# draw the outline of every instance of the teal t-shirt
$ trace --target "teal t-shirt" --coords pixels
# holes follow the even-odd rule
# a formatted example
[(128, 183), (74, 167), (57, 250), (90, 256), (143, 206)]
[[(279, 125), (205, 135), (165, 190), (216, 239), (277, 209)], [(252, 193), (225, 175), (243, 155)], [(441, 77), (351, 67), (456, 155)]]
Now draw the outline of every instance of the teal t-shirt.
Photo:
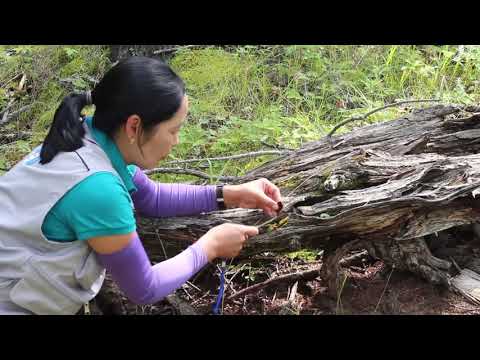
[(132, 200), (130, 194), (136, 190), (133, 180), (133, 175), (136, 169), (133, 165), (127, 166), (117, 146), (106, 134), (92, 126), (92, 118), (88, 117), (85, 121), (89, 127), (95, 140), (106, 153), (121, 178), (109, 172), (98, 172), (89, 176), (77, 184), (60, 199), (48, 213), (42, 226), (42, 230), (46, 238), (52, 241), (65, 242), (80, 240), (86, 240), (92, 237), (123, 234), (127, 234), (136, 230), (136, 224), (132, 206)]

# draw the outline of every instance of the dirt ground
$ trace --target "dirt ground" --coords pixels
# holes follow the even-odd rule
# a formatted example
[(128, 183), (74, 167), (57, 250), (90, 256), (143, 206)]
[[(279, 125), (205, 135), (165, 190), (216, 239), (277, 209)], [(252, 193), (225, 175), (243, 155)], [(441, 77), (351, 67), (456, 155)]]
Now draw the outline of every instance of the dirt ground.
[[(480, 314), (480, 306), (472, 304), (462, 297), (440, 287), (432, 285), (409, 273), (397, 271), (385, 267), (381, 261), (373, 261), (361, 267), (355, 266), (348, 268), (348, 277), (338, 300), (330, 298), (320, 278), (298, 282), (296, 294), (291, 295), (294, 283), (288, 282), (273, 285), (231, 301), (224, 300), (223, 315), (326, 315), (330, 314), (367, 315), (379, 314), (398, 315), (455, 315)], [(191, 286), (187, 286), (176, 293), (190, 303), (198, 313), (209, 314), (217, 294), (215, 286), (206, 291), (198, 291)], [(310, 262), (296, 259), (280, 258), (273, 262), (278, 274), (319, 268), (322, 261)], [(225, 298), (253, 283), (241, 279), (232, 282), (232, 287), (226, 286)], [(192, 284), (200, 289), (209, 285), (200, 283)], [(268, 278), (260, 276), (256, 283)], [(211, 281), (215, 278), (204, 276)], [(217, 280), (218, 284), (218, 270), (216, 270)]]
[[(232, 300), (228, 300), (229, 296), (247, 287), (281, 275), (302, 271), (318, 269), (322, 266), (321, 260), (309, 261), (284, 257), (265, 257), (255, 258), (248, 263), (236, 264), (226, 274), (226, 279), (234, 279), (226, 284), (223, 308), (223, 315), (442, 315), (480, 315), (480, 306), (471, 303), (463, 297), (438, 286), (433, 286), (415, 275), (386, 267), (382, 262), (370, 259), (359, 266), (351, 266), (347, 268), (347, 279), (338, 299), (333, 299), (327, 295), (327, 290), (319, 276), (311, 280), (287, 281), (274, 284)], [(151, 306), (137, 306), (130, 303), (123, 296), (123, 314), (148, 315), (176, 315), (189, 314), (212, 315), (212, 309), (218, 293), (219, 281), (219, 268), (215, 265), (210, 265), (168, 299)]]

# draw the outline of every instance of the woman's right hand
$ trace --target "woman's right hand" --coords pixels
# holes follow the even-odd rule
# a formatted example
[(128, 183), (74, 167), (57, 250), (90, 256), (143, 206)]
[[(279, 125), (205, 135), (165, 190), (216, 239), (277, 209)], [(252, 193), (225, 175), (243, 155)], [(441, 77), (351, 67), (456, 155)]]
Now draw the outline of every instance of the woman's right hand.
[(246, 240), (252, 236), (258, 235), (258, 230), (256, 227), (230, 223), (225, 223), (211, 229), (198, 240), (207, 254), (208, 261), (211, 261), (216, 258), (232, 258), (238, 255), (242, 249)]

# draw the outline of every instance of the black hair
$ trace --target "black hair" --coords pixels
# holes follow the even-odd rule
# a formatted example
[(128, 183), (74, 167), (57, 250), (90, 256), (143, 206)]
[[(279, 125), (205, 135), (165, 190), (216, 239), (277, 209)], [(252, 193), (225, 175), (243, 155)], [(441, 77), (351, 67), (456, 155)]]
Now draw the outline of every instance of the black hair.
[[(112, 137), (129, 116), (136, 114), (141, 118), (142, 131), (147, 132), (160, 122), (170, 119), (180, 108), (185, 92), (185, 86), (183, 81), (168, 65), (161, 61), (153, 58), (135, 56), (122, 61), (110, 69), (96, 86), (91, 93), (91, 101), (95, 106), (95, 112), (93, 118), (93, 126)], [(73, 93), (65, 97), (55, 113), (52, 124), (43, 144), (40, 154), (40, 162), (44, 164), (48, 163), (60, 152), (72, 152), (83, 146), (84, 128), (80, 118), (82, 109), (89, 104), (88, 94)]]

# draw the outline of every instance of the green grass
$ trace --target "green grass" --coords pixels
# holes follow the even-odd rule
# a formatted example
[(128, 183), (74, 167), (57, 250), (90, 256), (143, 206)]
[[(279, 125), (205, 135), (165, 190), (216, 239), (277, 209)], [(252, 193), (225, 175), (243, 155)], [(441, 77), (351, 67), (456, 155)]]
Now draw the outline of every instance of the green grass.
[[(467, 47), (464, 53), (456, 57), (457, 47), (451, 46), (276, 46), (268, 48), (243, 47), (231, 52), (218, 49), (190, 50), (179, 53), (171, 63), (175, 70), (185, 79), (192, 102), (189, 121), (182, 136), (183, 144), (173, 151), (172, 158), (181, 158), (241, 153), (264, 148), (262, 142), (293, 148), (323, 136), (339, 121), (362, 114), (396, 100), (428, 98), (438, 98), (445, 102), (471, 104), (479, 101), (480, 51), (479, 47)], [(222, 172), (232, 175), (241, 175), (269, 158), (264, 158), (245, 162), (215, 163), (211, 170), (215, 173)], [(361, 123), (348, 124), (337, 133), (348, 131), (353, 127), (394, 118), (402, 114), (402, 108), (391, 108), (375, 114)]]
[[(461, 54), (456, 46), (301, 46), (244, 46), (228, 50), (215, 47), (181, 50), (170, 60), (170, 64), (185, 80), (190, 103), (189, 119), (181, 134), (181, 143), (174, 150), (168, 160), (236, 154), (264, 149), (262, 142), (295, 149), (306, 142), (321, 138), (337, 123), (352, 116), (360, 115), (395, 100), (427, 98), (437, 98), (447, 103), (471, 104), (479, 102), (480, 70), (480, 46), (466, 46)], [(1, 160), (8, 166), (41, 140), (51, 121), (56, 107), (66, 93), (73, 90), (83, 90), (93, 86), (92, 79), (98, 79), (109, 66), (105, 50), (95, 46), (56, 47), (48, 46), (0, 46), (0, 109), (7, 103), (8, 86), (4, 87), (3, 83), (18, 73), (25, 72), (32, 85), (31, 93), (20, 100), (24, 103), (35, 101), (35, 106), (9, 127), (17, 130), (28, 126), (36, 133), (30, 142), (14, 144), (7, 150), (15, 155), (2, 155)], [(241, 175), (273, 157), (224, 162), (212, 162), (204, 171), (212, 175)], [(397, 117), (403, 114), (401, 108), (391, 108), (374, 114), (366, 120), (344, 126), (337, 133), (349, 131), (354, 127)], [(156, 175), (156, 179), (164, 181), (191, 181), (199, 179), (189, 176)], [(15, 48), (17, 54), (7, 57), (5, 50)], [(66, 78), (70, 81), (64, 84), (58, 80)]]
[(287, 253), (286, 256), (290, 258), (291, 259), (301, 259), (307, 262), (312, 262), (316, 260), (318, 255), (318, 251), (308, 250), (299, 250), (301, 251), (296, 251)]

